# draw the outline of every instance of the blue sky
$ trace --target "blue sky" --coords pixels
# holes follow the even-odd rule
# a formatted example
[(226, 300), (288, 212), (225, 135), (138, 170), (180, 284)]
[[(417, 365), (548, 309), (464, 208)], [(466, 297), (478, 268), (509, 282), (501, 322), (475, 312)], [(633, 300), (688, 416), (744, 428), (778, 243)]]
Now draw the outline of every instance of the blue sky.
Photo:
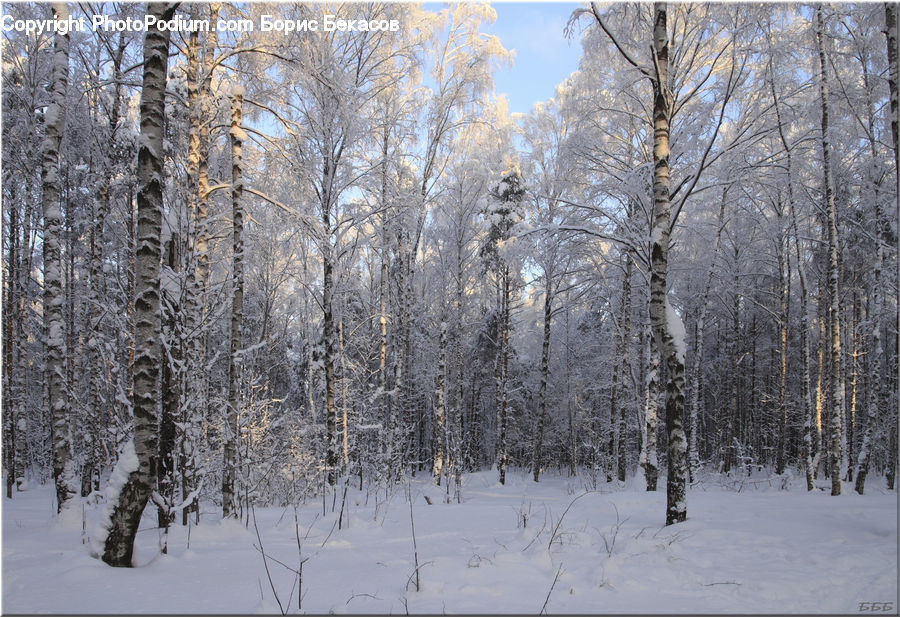
[(515, 49), (514, 65), (509, 69), (500, 69), (495, 75), (495, 89), (497, 93), (505, 93), (508, 99), (510, 112), (527, 113), (535, 102), (546, 100), (554, 95), (555, 87), (577, 69), (581, 51), (579, 28), (570, 40), (565, 37), (564, 30), (572, 11), (581, 6), (579, 2), (492, 2), (491, 6), (496, 10), (498, 17), (494, 24), (484, 29), (487, 33), (498, 35), (506, 49)]
[[(580, 30), (576, 29), (576, 35), (571, 39), (566, 38), (564, 30), (572, 11), (582, 5), (577, 2), (537, 2), (502, 1), (490, 3), (497, 13), (497, 19), (494, 24), (482, 26), (484, 32), (498, 36), (506, 49), (515, 51), (513, 67), (498, 70), (494, 76), (496, 93), (506, 93), (511, 113), (527, 113), (536, 102), (546, 100), (554, 95), (555, 87), (577, 69), (581, 53)], [(438, 11), (445, 7), (443, 3), (425, 2), (425, 8)]]

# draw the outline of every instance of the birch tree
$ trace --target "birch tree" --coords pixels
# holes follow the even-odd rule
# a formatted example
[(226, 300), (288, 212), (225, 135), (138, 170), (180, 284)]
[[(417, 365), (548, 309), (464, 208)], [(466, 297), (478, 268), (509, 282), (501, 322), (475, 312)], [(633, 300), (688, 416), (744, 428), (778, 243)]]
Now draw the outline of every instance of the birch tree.
[(228, 375), (228, 407), (226, 415), (222, 493), (223, 501), (223, 518), (236, 516), (235, 503), (235, 486), (239, 432), (238, 417), (240, 413), (240, 371), (242, 363), (241, 336), (242, 332), (244, 284), (243, 265), (244, 258), (243, 227), (244, 213), (242, 199), (243, 190), (242, 145), (245, 134), (242, 123), (243, 87), (235, 84), (232, 89), (231, 123), (229, 133), (230, 138), (232, 175), (231, 182), (232, 220), (232, 290), (230, 355)]
[[(49, 403), (51, 411), (54, 459), (53, 469), (56, 486), (57, 509), (60, 514), (68, 507), (78, 491), (75, 464), (72, 458), (72, 415), (66, 390), (63, 350), (64, 342), (63, 305), (64, 299), (62, 283), (60, 242), (61, 238), (60, 145), (66, 124), (66, 98), (69, 64), (69, 35), (57, 33), (54, 38), (51, 90), (52, 96), (45, 118), (46, 129), (42, 147), (42, 202), (44, 225), (43, 233), (44, 299), (43, 305), (46, 358), (45, 370)], [(67, 20), (70, 12), (64, 3), (56, 3), (52, 8), (54, 19)]]
[[(655, 345), (665, 359), (668, 378), (666, 389), (666, 425), (668, 436), (668, 471), (666, 523), (670, 524), (686, 520), (685, 489), (686, 465), (686, 441), (683, 426), (684, 386), (684, 326), (667, 299), (666, 281), (670, 232), (669, 137), (673, 100), (669, 78), (669, 36), (667, 28), (667, 7), (665, 3), (655, 3), (653, 14), (652, 51), (652, 68), (641, 67), (609, 32), (595, 3), (590, 6), (599, 25), (612, 38), (624, 59), (650, 80), (653, 90), (653, 210), (650, 236), (651, 280), (650, 317)], [(650, 390), (652, 394), (655, 372), (651, 367)]]
[[(138, 213), (135, 285), (135, 348), (133, 397), (134, 417), (134, 436), (117, 462), (107, 490), (107, 505), (96, 539), (102, 546), (102, 560), (113, 567), (131, 567), (134, 542), (143, 511), (156, 482), (159, 409), (158, 391), (161, 361), (161, 341), (160, 282), (162, 198), (164, 181), (162, 161), (165, 115), (164, 101), (168, 61), (169, 31), (149, 28), (144, 37), (143, 80), (140, 109), (141, 136), (137, 172), (140, 188), (137, 195)], [(162, 21), (169, 20), (177, 5), (169, 3), (150, 3), (146, 13)]]
[(827, 72), (826, 50), (824, 44), (824, 19), (822, 6), (816, 8), (815, 23), (816, 46), (819, 63), (819, 89), (821, 105), (821, 144), (823, 156), (824, 190), (827, 251), (828, 261), (828, 287), (831, 303), (828, 310), (830, 336), (829, 347), (831, 358), (830, 392), (831, 406), (830, 430), (831, 430), (829, 451), (831, 467), (830, 471), (832, 486), (831, 495), (841, 495), (841, 471), (842, 421), (844, 406), (844, 384), (841, 369), (841, 336), (838, 255), (838, 229), (832, 170), (829, 125), (829, 83)]

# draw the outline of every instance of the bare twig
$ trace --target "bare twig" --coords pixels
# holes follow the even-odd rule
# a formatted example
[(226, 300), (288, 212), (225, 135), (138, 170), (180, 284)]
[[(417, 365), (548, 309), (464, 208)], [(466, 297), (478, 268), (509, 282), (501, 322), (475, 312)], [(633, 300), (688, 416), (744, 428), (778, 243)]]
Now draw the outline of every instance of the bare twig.
[(577, 501), (589, 493), (591, 491), (588, 491), (572, 499), (554, 526), (552, 531), (550, 540), (548, 543), (548, 550), (550, 549), (553, 543), (557, 538), (559, 534), (559, 529), (561, 524), (572, 505)]
[(560, 576), (563, 571), (563, 564), (561, 563), (557, 570), (557, 571), (550, 588), (548, 591), (545, 601), (539, 614), (546, 614), (546, 609), (553, 590)]
[(367, 597), (378, 600), (382, 600), (377, 595), (365, 593), (353, 593), (348, 599), (344, 605), (348, 605), (352, 600), (358, 597)]
[(609, 558), (612, 555), (619, 530), (624, 523), (628, 521), (630, 517), (627, 517), (623, 520), (620, 519), (619, 511), (614, 503), (611, 503), (616, 513), (616, 523), (610, 528), (611, 536), (612, 534), (611, 541), (607, 539), (606, 534), (600, 534), (604, 542), (606, 551)]
[(596, 3), (592, 1), (591, 6), (592, 12), (598, 24), (607, 35), (621, 55), (626, 61), (641, 72), (645, 76), (650, 77), (649, 71), (638, 63), (619, 42), (609, 29), (601, 17), (599, 9)]
[[(419, 574), (418, 576), (419, 569), (424, 567), (428, 565), (431, 565), (435, 562), (431, 561), (427, 561), (416, 567), (414, 571), (409, 576), (404, 589), (408, 590), (409, 585), (414, 575), (418, 581)], [(418, 586), (416, 591), (419, 591)]]
[(259, 549), (263, 559), (264, 566), (270, 586), (276, 601), (283, 616), (287, 613), (282, 605), (277, 592), (268, 567), (267, 560), (264, 550), (255, 515), (255, 509), (252, 505), (251, 507), (252, 516), (255, 530), (259, 544)]
[(337, 521), (335, 521), (330, 532), (322, 543), (320, 548), (325, 546), (325, 545), (330, 538), (333, 533), (333, 532), (337, 526)]
[(547, 518), (546, 511), (545, 509), (545, 514), (542, 526), (535, 536), (532, 539), (522, 550), (522, 552), (527, 551), (542, 534), (546, 528), (547, 522)]
[[(417, 593), (420, 589), (419, 566), (414, 523), (412, 499), (411, 490), (409, 486), (407, 486), (407, 494), (409, 506), (412, 538), (414, 550), (414, 560), (415, 570), (414, 570), (416, 589)], [(407, 585), (408, 587), (409, 581), (408, 580)]]
[[(298, 574), (298, 570), (295, 569), (291, 566), (275, 558), (270, 555), (265, 555), (265, 559), (272, 561), (289, 571), (296, 575)], [(254, 549), (263, 554), (264, 553), (256, 543), (252, 544)]]
[[(342, 523), (345, 506), (346, 502), (346, 498), (348, 489), (349, 477), (345, 482), (342, 498), (340, 511), (338, 521), (338, 530), (342, 529)], [(348, 515), (348, 527), (349, 525), (349, 513)]]

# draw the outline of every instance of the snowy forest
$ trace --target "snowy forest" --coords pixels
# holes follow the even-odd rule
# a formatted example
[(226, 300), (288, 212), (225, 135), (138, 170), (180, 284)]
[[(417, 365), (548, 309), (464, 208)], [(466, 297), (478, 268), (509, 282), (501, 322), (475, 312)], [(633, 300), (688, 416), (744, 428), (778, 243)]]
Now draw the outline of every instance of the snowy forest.
[[(828, 610), (896, 611), (898, 418), (898, 4), (572, 3), (566, 35), (582, 52), (577, 71), (559, 77), (554, 97), (514, 114), (493, 80), (517, 58), (485, 28), (497, 18), (489, 4), (4, 3), (2, 4), (2, 330), (3, 602), (21, 613), (43, 607), (25, 602), (26, 574), (12, 574), (30, 511), (97, 578), (112, 568), (198, 557), (206, 540), (247, 536), (246, 568), (253, 567), (249, 604), (225, 605), (224, 612), (330, 612), (332, 604), (313, 601), (316, 559), (323, 579), (327, 554), (308, 556), (321, 530), (322, 552), (372, 519), (412, 540), (391, 607), (347, 586), (336, 603), (342, 611), (440, 613), (451, 592), (430, 589), (435, 604), (415, 604), (411, 596), (441, 575), (419, 555), (428, 523), (449, 531), (480, 498), (507, 495), (503, 513), (475, 517), (509, 519), (520, 556), (544, 550), (535, 604), (462, 604), (453, 610), (610, 612), (590, 593), (625, 593), (625, 583), (588, 580), (575, 565), (579, 543), (640, 573), (637, 546), (651, 533), (625, 523), (629, 515), (671, 539), (650, 552), (682, 551), (712, 511), (747, 512), (746, 528), (759, 531), (796, 511), (779, 542), (832, 511), (846, 533), (871, 514), (880, 553), (837, 562), (846, 577), (868, 559), (871, 575)], [(795, 610), (734, 594), (697, 607), (715, 611)], [(113, 612), (207, 611), (204, 604), (111, 605)], [(700, 583), (698, 594), (768, 593), (731, 580)], [(496, 566), (474, 547), (462, 557), (461, 572)], [(865, 550), (862, 535), (849, 535), (843, 557)], [(707, 544), (730, 542), (726, 524)], [(765, 515), (744, 499), (770, 499)], [(677, 604), (648, 605), (648, 612), (679, 610)], [(78, 602), (40, 610), (79, 612)], [(283, 545), (268, 536), (289, 524)], [(586, 526), (563, 533), (581, 515)]]

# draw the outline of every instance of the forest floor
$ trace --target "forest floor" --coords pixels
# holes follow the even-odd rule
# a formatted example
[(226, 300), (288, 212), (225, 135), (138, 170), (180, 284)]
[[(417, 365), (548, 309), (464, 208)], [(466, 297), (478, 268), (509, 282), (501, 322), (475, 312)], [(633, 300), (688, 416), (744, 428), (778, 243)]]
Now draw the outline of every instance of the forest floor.
[[(2, 501), (2, 613), (281, 613), (273, 588), (285, 612), (292, 613), (649, 613), (873, 613), (892, 603), (889, 613), (897, 613), (897, 493), (885, 491), (882, 478), (873, 478), (864, 497), (845, 484), (843, 496), (832, 498), (825, 489), (807, 493), (800, 477), (786, 487), (762, 473), (741, 481), (712, 476), (695, 485), (688, 495), (688, 521), (664, 527), (665, 489), (650, 493), (601, 481), (592, 492), (584, 479), (547, 475), (536, 485), (524, 473), (512, 472), (502, 487), (493, 471), (464, 476), (461, 503), (444, 503), (444, 489), (419, 478), (388, 496), (350, 487), (339, 531), (341, 493), (333, 502), (311, 501), (297, 508), (300, 529), (296, 529), (293, 507), (260, 507), (254, 512), (272, 583), (266, 573), (254, 525), (221, 520), (213, 504), (203, 504), (200, 525), (188, 529), (177, 525), (170, 532), (168, 555), (157, 555), (156, 510), (148, 507), (138, 537), (134, 569), (111, 569), (90, 554), (90, 544), (82, 543), (82, 522), (56, 520), (51, 486), (39, 486)], [(85, 507), (86, 529), (90, 532), (102, 505)], [(414, 544), (411, 531), (411, 496), (420, 587), (416, 592)], [(298, 595), (296, 570), (302, 558), (302, 593)]]

